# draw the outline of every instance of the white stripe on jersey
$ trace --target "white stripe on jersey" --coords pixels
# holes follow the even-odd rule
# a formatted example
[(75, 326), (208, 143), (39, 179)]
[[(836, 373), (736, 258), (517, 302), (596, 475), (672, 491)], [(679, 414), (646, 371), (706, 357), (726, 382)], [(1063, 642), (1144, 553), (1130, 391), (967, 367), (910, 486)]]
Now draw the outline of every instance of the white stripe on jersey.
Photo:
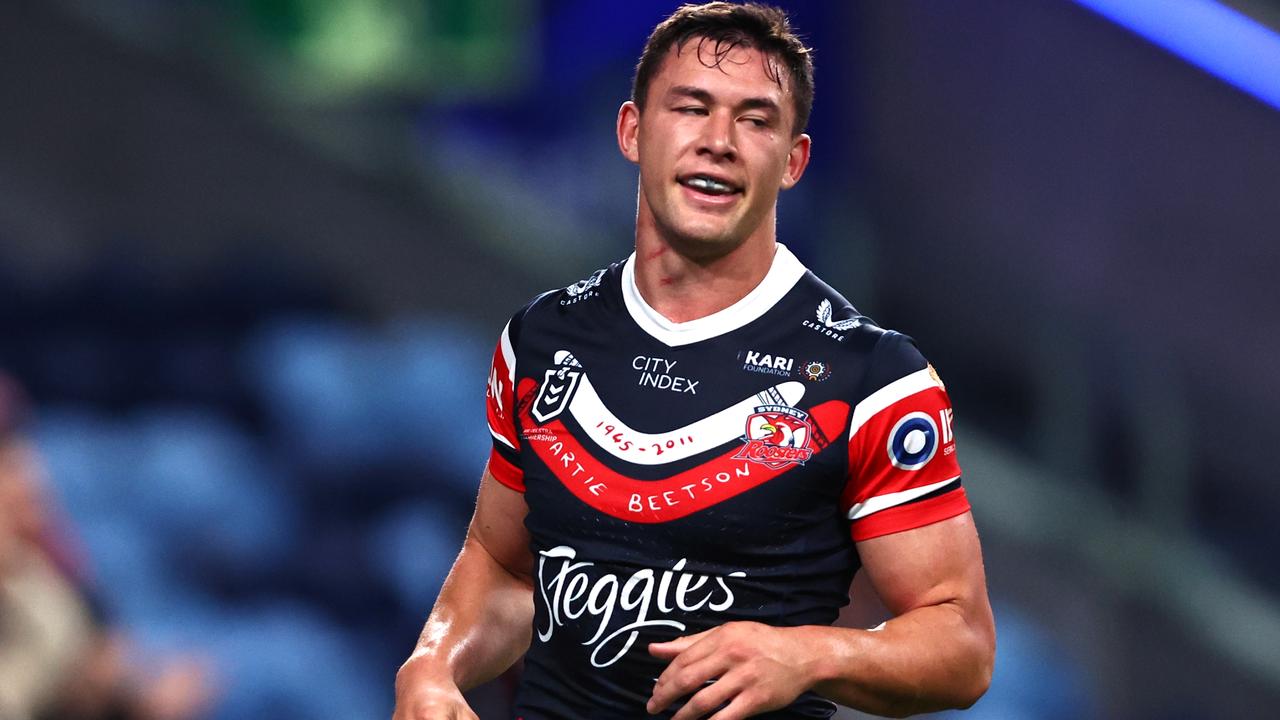
[(861, 427), (876, 414), (900, 400), (937, 385), (926, 367), (886, 385), (862, 400), (853, 411), (849, 435), (850, 442)]
[[(502, 360), (506, 367), (506, 387), (511, 388), (511, 397), (512, 411), (514, 412), (514, 405), (515, 391), (514, 387), (515, 367), (515, 359), (514, 350), (509, 337), (510, 320), (501, 333), (499, 346)], [(490, 377), (489, 393), (499, 393), (493, 397), (492, 401), (497, 403), (498, 408), (502, 408), (503, 402), (501, 397), (502, 389), (501, 380), (498, 381), (498, 387), (494, 386), (494, 376)], [(514, 450), (516, 449), (510, 440), (505, 437), (491, 424), (487, 423), (488, 429), (493, 437)], [(497, 369), (495, 360), (494, 374)]]
[(961, 476), (957, 476), (952, 478), (923, 486), (870, 498), (860, 503), (855, 503), (850, 509), (846, 517), (851, 520), (856, 520), (886, 509), (900, 505), (920, 497), (957, 480)]
[(501, 351), (503, 359), (507, 367), (508, 375), (508, 381), (511, 385), (514, 398), (515, 358), (514, 350), (510, 340), (509, 333), (510, 321), (508, 321), (501, 334), (500, 343)]
[(494, 430), (490, 424), (489, 426), (489, 430), (492, 436), (497, 440), (501, 442), (505, 445), (509, 447), (513, 450), (517, 449), (510, 441)]
[[(622, 460), (643, 465), (658, 465), (681, 460), (712, 449), (744, 435), (747, 417), (760, 405), (779, 404), (779, 394), (784, 405), (797, 405), (805, 393), (805, 385), (795, 381), (781, 383), (688, 425), (658, 434), (641, 433), (630, 428), (605, 406), (584, 372), (568, 408), (586, 435), (605, 451)], [(605, 433), (604, 426), (612, 426), (614, 431)], [(615, 442), (612, 437), (620, 434), (620, 442)], [(629, 447), (623, 450), (625, 441), (630, 441)]]

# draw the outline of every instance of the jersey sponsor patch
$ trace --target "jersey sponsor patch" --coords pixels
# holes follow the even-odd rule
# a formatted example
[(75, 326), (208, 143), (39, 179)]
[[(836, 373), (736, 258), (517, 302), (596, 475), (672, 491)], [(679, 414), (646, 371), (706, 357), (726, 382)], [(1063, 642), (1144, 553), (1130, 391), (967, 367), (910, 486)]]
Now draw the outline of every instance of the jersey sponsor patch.
[(550, 642), (559, 628), (568, 625), (582, 626), (571, 631), (577, 637), (587, 637), (580, 645), (590, 649), (587, 657), (592, 667), (603, 668), (615, 664), (630, 650), (642, 632), (656, 628), (668, 628), (682, 633), (688, 628), (680, 620), (692, 613), (715, 616), (731, 609), (735, 602), (735, 594), (730, 579), (746, 578), (746, 572), (734, 571), (721, 576), (700, 572), (688, 567), (688, 560), (682, 557), (669, 568), (659, 569), (644, 567), (627, 575), (601, 571), (595, 562), (582, 558), (573, 546), (561, 545), (539, 552), (536, 572), (541, 599), (548, 612), (535, 629), (539, 642)]
[(663, 358), (638, 355), (632, 359), (631, 367), (639, 372), (637, 384), (641, 387), (647, 387), (681, 393), (697, 394), (697, 390), (700, 380), (680, 375), (674, 371), (679, 361)]
[[(904, 507), (934, 492), (944, 492), (952, 486), (959, 490), (960, 467), (956, 461), (950, 401), (930, 369), (926, 367), (890, 383), (870, 395), (855, 407), (850, 430), (849, 457), (850, 476), (842, 500), (842, 506), (856, 526), (866, 518), (891, 508)], [(910, 526), (910, 517), (903, 524)]]
[(892, 465), (901, 470), (914, 471), (924, 467), (933, 457), (937, 450), (939, 442), (939, 434), (937, 425), (929, 414), (917, 411), (909, 413), (898, 420), (890, 432), (886, 448)]
[(560, 300), (560, 306), (572, 305), (599, 295), (597, 288), (601, 285), (608, 269), (599, 269), (587, 278), (579, 281), (566, 287), (564, 291), (566, 297)]
[(776, 375), (783, 377), (791, 377), (795, 359), (781, 355), (761, 352), (754, 350), (746, 350), (738, 353), (738, 359), (743, 363), (742, 369), (746, 371)]
[(842, 320), (833, 320), (833, 308), (830, 299), (823, 298), (816, 309), (816, 321), (806, 320), (802, 322), (803, 326), (821, 333), (838, 341), (843, 341), (845, 337), (844, 333), (860, 326), (863, 320), (859, 317), (855, 317)]
[(945, 391), (946, 387), (933, 365), (929, 363), (926, 368), (930, 377), (934, 382), (936, 384)]
[(831, 377), (831, 368), (830, 364), (824, 361), (813, 360), (804, 362), (801, 366), (801, 377), (810, 382), (824, 382)]

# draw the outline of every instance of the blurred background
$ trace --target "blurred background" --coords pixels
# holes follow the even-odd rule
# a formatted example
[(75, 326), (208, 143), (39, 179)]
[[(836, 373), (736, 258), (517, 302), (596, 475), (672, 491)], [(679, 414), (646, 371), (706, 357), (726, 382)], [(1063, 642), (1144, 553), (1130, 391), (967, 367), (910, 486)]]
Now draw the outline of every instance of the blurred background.
[[(631, 252), (636, 176), (616, 150), (612, 124), (647, 32), (677, 4), (650, 0), (6, 0), (0, 4), (0, 369), (0, 718), (389, 718), (394, 671), (410, 650), (461, 540), (488, 445), (482, 407), (488, 359), (505, 319), (536, 292), (570, 283)], [(781, 200), (780, 238), (879, 323), (912, 334), (949, 383), (968, 488), (982, 534), (1001, 642), (992, 690), (965, 718), (1268, 718), (1280, 703), (1280, 484), (1274, 458), (1280, 358), (1280, 3), (1273, 0), (860, 0), (779, 2), (818, 52), (813, 162), (804, 181)], [(515, 677), (511, 674), (470, 694), (482, 718), (503, 718)]]

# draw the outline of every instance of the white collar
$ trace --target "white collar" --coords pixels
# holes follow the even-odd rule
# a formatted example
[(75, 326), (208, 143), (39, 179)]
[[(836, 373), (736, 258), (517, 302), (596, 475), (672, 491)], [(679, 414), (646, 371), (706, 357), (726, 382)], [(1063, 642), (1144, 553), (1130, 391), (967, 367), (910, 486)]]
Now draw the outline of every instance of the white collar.
[(624, 303), (632, 319), (647, 333), (668, 346), (675, 347), (690, 344), (731, 332), (761, 317), (789, 292), (806, 272), (806, 267), (783, 245), (778, 242), (770, 269), (760, 283), (745, 296), (730, 306), (710, 315), (683, 323), (672, 322), (655, 310), (643, 299), (635, 282), (635, 252), (625, 262), (621, 281)]

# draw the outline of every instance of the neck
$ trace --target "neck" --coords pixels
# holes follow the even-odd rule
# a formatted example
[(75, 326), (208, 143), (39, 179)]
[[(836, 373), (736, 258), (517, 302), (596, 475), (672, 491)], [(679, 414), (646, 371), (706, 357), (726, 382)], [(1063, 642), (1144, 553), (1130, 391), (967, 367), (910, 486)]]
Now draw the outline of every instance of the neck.
[(754, 235), (727, 252), (709, 257), (691, 257), (657, 232), (645, 232), (638, 226), (637, 231), (635, 266), (635, 281), (641, 296), (648, 305), (670, 321), (680, 323), (699, 319), (729, 307), (743, 298), (761, 283), (772, 265), (777, 247), (773, 233)]

